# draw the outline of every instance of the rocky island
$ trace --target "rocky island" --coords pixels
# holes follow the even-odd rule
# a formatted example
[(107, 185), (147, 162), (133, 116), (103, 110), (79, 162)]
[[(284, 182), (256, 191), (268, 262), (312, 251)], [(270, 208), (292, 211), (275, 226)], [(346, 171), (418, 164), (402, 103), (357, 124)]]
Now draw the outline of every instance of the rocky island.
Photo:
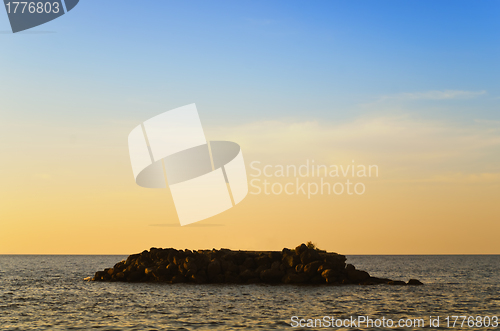
[(151, 282), (167, 283), (226, 284), (250, 284), (254, 283), (275, 284), (309, 284), (346, 285), (350, 284), (367, 285), (385, 284), (394, 285), (423, 285), (419, 280), (411, 279), (407, 282), (369, 276), (368, 272), (356, 269), (352, 264), (346, 264), (346, 257), (342, 255), (317, 249), (312, 243), (298, 245), (295, 249), (285, 248), (281, 251), (235, 251), (227, 249), (199, 250), (198, 251), (154, 248), (130, 256), (113, 267), (95, 273), (91, 281)]

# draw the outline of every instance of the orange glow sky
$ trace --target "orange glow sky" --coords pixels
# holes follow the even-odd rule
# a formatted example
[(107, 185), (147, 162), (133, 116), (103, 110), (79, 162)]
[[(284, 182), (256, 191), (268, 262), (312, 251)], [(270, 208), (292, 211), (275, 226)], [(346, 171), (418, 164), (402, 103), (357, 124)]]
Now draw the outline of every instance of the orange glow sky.
[[(310, 2), (264, 1), (239, 2), (213, 1), (185, 2), (157, 1), (154, 8), (122, 0), (118, 9), (113, 2), (101, 1), (98, 12), (90, 2), (82, 1), (69, 14), (23, 33), (11, 34), (7, 14), (0, 15), (0, 254), (132, 254), (154, 246), (197, 249), (217, 248), (279, 250), (312, 240), (321, 248), (345, 254), (500, 254), (500, 189), (500, 25), (498, 1), (465, 2), (451, 7), (447, 2), (407, 1), (324, 1)], [(189, 226), (180, 227), (169, 189), (144, 189), (134, 183), (126, 139), (133, 128), (157, 114), (195, 102), (208, 140), (229, 140), (240, 144), (251, 181), (251, 162), (260, 161), (262, 165), (302, 165), (308, 160), (327, 165), (378, 165), (379, 177), (361, 179), (366, 186), (364, 195), (292, 195), (248, 195), (239, 205), (221, 214)], [(284, 185), (291, 178), (271, 178)], [(347, 178), (328, 178), (333, 183)]]
[[(363, 195), (315, 195), (308, 199), (306, 195), (249, 195), (237, 206), (221, 214), (190, 226), (180, 227), (168, 189), (146, 189), (135, 185), (130, 167), (126, 138), (131, 126), (127, 123), (116, 123), (96, 131), (55, 126), (30, 127), (26, 133), (16, 126), (2, 128), (17, 145), (3, 161), (4, 173), (1, 195), (1, 210), (0, 254), (128, 254), (153, 247), (259, 249), (280, 249), (311, 240), (321, 248), (348, 254), (492, 254), (500, 252), (498, 241), (500, 206), (497, 202), (500, 176), (487, 168), (497, 162), (493, 150), (499, 142), (497, 123), (476, 123), (467, 127), (453, 126), (437, 121), (424, 123), (402, 116), (365, 118), (343, 124), (279, 121), (254, 123), (238, 126), (210, 126), (205, 129), (208, 139), (225, 139), (240, 142), (251, 181), (257, 173), (249, 167), (250, 162), (261, 161), (260, 168), (266, 165), (305, 164), (307, 159), (326, 165), (374, 164), (379, 166), (379, 177), (349, 179), (354, 182), (363, 182), (367, 189)], [(296, 178), (267, 178), (260, 175), (259, 180), (284, 183)], [(345, 181), (345, 178), (324, 178), (330, 182)], [(459, 171), (466, 164), (470, 172)], [(300, 178), (301, 181), (318, 181), (311, 178)]]

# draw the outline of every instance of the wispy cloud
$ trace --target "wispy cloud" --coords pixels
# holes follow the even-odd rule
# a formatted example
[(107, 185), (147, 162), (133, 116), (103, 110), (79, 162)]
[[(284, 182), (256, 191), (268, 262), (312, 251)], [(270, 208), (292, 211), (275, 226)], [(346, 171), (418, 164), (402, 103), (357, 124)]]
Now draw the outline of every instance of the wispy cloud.
[(399, 178), (416, 179), (460, 173), (467, 175), (473, 174), (496, 173), (500, 167), (500, 127), (493, 127), (489, 124), (474, 122), (467, 124), (447, 123), (449, 122), (417, 119), (407, 115), (388, 117), (364, 117), (351, 121), (340, 123), (311, 121), (305, 122), (293, 122), (279, 121), (259, 122), (228, 128), (206, 128), (207, 136), (214, 140), (223, 139), (238, 141), (249, 161), (254, 160), (277, 164), (298, 163), (310, 159), (329, 164), (351, 163), (352, 158), (361, 163), (382, 165), (386, 174), (390, 172)]
[(498, 120), (491, 120), (479, 119), (475, 119), (474, 121), (475, 123), (484, 125), (500, 127), (500, 121)]
[(381, 97), (378, 101), (393, 100), (440, 100), (463, 99), (470, 99), (478, 97), (487, 94), (486, 90), (478, 91), (450, 90), (445, 90), (441, 91), (437, 90), (431, 90), (433, 91), (418, 92), (406, 93), (402, 93), (391, 95), (386, 95)]

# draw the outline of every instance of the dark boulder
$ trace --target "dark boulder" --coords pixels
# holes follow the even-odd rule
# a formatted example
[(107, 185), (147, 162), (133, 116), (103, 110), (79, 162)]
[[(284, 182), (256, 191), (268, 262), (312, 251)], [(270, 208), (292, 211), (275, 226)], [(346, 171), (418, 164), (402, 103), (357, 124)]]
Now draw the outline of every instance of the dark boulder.
[(191, 280), (196, 283), (199, 284), (203, 284), (207, 283), (207, 281), (206, 276), (200, 273), (196, 274), (194, 274), (190, 276)]
[(347, 264), (345, 268), (347, 272), (352, 271), (356, 269), (354, 265), (350, 264)]
[(310, 263), (316, 261), (320, 260), (320, 256), (318, 252), (316, 250), (312, 249), (307, 249), (307, 250), (302, 253), (301, 253), (300, 257), (301, 263), (305, 265)]
[(284, 275), (284, 274), (285, 273), (278, 269), (269, 269), (262, 271), (260, 274), (260, 278), (263, 282), (270, 283), (276, 283), (280, 282)]
[(149, 251), (144, 251), (139, 254), (130, 255), (126, 260), (116, 263), (113, 268), (109, 268), (96, 272), (92, 280), (97, 281), (155, 282), (172, 283), (195, 283), (199, 284), (212, 283), (258, 283), (315, 284), (331, 284), (336, 285), (351, 284), (375, 285), (380, 284), (403, 285), (423, 285), (420, 281), (411, 278), (408, 283), (388, 279), (372, 277), (365, 271), (358, 270), (351, 264), (346, 264), (346, 257), (335, 253), (309, 248), (304, 243), (292, 250), (285, 247), (282, 251), (233, 251), (228, 249), (196, 250), (176, 250), (172, 248), (165, 249), (152, 247)]
[(296, 255), (300, 256), (302, 253), (308, 250), (308, 248), (306, 244), (302, 243), (302, 244), (296, 247), (295, 250)]
[(278, 261), (276, 261), (271, 264), (271, 269), (276, 270), (280, 270), (281, 268), (280, 269), (281, 263)]
[(247, 269), (241, 273), (240, 276), (241, 279), (247, 281), (251, 279), (258, 278), (259, 278), (259, 273), (258, 273), (255, 271), (249, 270), (251, 269)]
[(137, 271), (131, 271), (126, 278), (128, 282), (134, 282), (141, 281), (144, 275), (144, 274), (141, 273)]
[(221, 265), (218, 259), (215, 259), (209, 263), (207, 268), (207, 272), (209, 280), (214, 281), (215, 281), (217, 276), (220, 274), (221, 274)]
[(286, 284), (301, 284), (306, 282), (310, 279), (309, 278), (306, 274), (302, 273), (300, 274), (294, 273), (290, 273), (288, 274), (287, 274), (283, 277), (282, 282)]
[(178, 270), (178, 268), (175, 264), (171, 263), (169, 263), (165, 268), (167, 272), (167, 273), (172, 274), (176, 274)]
[(282, 257), (282, 253), (280, 252), (272, 251), (274, 252), (269, 252), (268, 255), (270, 259), (272, 262), (276, 261), (280, 261), (281, 263)]
[(326, 279), (333, 279), (337, 277), (338, 275), (335, 271), (330, 269), (326, 269), (321, 272), (321, 276)]
[(311, 276), (317, 273), (319, 268), (322, 264), (322, 262), (320, 261), (314, 261), (305, 265), (303, 270), (304, 272), (305, 273)]
[(410, 279), (407, 284), (408, 285), (422, 285), (424, 284), (420, 281), (416, 279)]
[(367, 280), (370, 276), (366, 271), (356, 270), (349, 270), (347, 274), (350, 281), (351, 280), (353, 282), (359, 282)]
[(326, 262), (320, 265), (318, 269), (318, 273), (321, 273), (326, 270), (330, 269), (334, 269), (335, 267), (332, 263)]
[(239, 275), (229, 271), (228, 271), (224, 274), (224, 278), (226, 283), (230, 283), (234, 284), (241, 283), (242, 281), (242, 280), (239, 276)]
[(255, 262), (257, 266), (262, 266), (269, 265), (271, 264), (271, 260), (267, 255), (263, 255), (255, 258)]
[(244, 262), (243, 265), (246, 269), (255, 269), (256, 265), (254, 259), (251, 257), (247, 257)]
[(299, 264), (301, 263), (300, 257), (296, 254), (295, 253), (291, 253), (291, 254), (284, 255), (282, 259), (283, 263), (289, 267), (294, 268)]
[(114, 276), (113, 278), (119, 281), (121, 281), (125, 279), (125, 274), (122, 272), (117, 272)]
[(171, 282), (174, 283), (182, 283), (186, 282), (186, 278), (184, 276), (179, 274), (180, 275), (177, 275), (173, 277), (172, 276)]
[(313, 284), (321, 284), (326, 283), (326, 280), (322, 277), (320, 276), (322, 275), (317, 275), (313, 276), (310, 280), (310, 283)]
[(105, 273), (104, 271), (97, 271), (94, 276), (93, 279), (94, 281), (98, 281), (102, 280)]

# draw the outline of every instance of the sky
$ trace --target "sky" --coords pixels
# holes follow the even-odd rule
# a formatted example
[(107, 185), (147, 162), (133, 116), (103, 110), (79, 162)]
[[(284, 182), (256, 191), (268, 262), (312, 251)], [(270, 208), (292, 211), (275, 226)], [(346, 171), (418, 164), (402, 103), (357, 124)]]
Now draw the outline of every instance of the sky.
[[(499, 254), (500, 124), (500, 3), (496, 1), (189, 1), (105, 1), (82, 0), (69, 14), (24, 32), (12, 34), (6, 12), (0, 14), (0, 254), (131, 254), (151, 247), (259, 249), (278, 250), (311, 240), (324, 249), (346, 254)], [(250, 194), (233, 209), (190, 226), (180, 227), (169, 190), (144, 189), (135, 184), (128, 155), (127, 136), (140, 123), (162, 112), (195, 102), (208, 140), (231, 140), (241, 145), (250, 181), (255, 178), (250, 164), (300, 166), (308, 161), (328, 165), (378, 165), (379, 177), (350, 179), (364, 183), (367, 189), (363, 195), (298, 195)], [(274, 182), (286, 184), (291, 178), (270, 178)], [(346, 179), (326, 178), (333, 183)]]

